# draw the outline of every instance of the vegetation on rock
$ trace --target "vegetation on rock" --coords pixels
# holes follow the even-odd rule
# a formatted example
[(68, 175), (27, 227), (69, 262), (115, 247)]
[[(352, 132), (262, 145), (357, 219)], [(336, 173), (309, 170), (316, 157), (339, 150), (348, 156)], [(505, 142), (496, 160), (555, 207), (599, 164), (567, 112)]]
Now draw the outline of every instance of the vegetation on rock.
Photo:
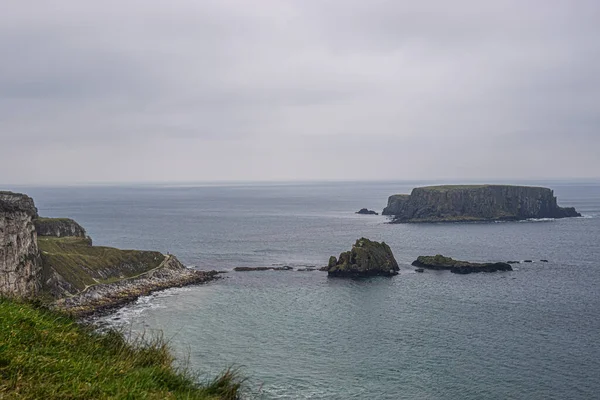
[(51, 292), (56, 290), (54, 281), (58, 279), (62, 283), (68, 283), (61, 288), (68, 288), (69, 293), (74, 293), (83, 289), (90, 285), (101, 283), (111, 283), (121, 279), (133, 276), (157, 267), (164, 261), (165, 257), (162, 253), (153, 251), (124, 250), (108, 247), (92, 246), (90, 238), (82, 237), (61, 237), (43, 236), (38, 238), (38, 244), (41, 255), (43, 271), (47, 278), (45, 289)]
[(379, 275), (388, 276), (397, 275), (399, 268), (390, 248), (385, 242), (380, 243), (364, 238), (357, 240), (350, 251), (341, 253), (338, 260), (333, 256), (330, 257), (327, 270), (329, 276), (339, 277), (368, 276)]
[(434, 256), (420, 256), (411, 264), (416, 267), (443, 270), (449, 270), (453, 273), (464, 274), (480, 272), (513, 271), (511, 265), (503, 262), (489, 263), (473, 263), (465, 261), (456, 260), (439, 254)]

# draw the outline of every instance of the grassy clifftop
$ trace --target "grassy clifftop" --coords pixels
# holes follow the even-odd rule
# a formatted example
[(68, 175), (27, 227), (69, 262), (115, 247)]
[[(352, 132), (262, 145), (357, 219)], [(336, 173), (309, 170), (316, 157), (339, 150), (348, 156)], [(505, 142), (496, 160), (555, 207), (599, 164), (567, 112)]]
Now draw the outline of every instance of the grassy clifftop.
[(183, 371), (176, 370), (172, 365), (173, 359), (164, 341), (160, 339), (127, 343), (121, 334), (114, 332), (102, 335), (93, 332), (91, 328), (82, 326), (69, 317), (23, 303), (0, 298), (0, 399), (143, 399), (235, 399), (239, 397), (240, 381), (235, 374), (228, 371), (204, 385), (197, 384), (196, 379)]
[(488, 187), (507, 187), (534, 188), (536, 187), (531, 186), (501, 185), (483, 184), (477, 185), (446, 185), (426, 186), (418, 188), (419, 190), (432, 191), (438, 191), (445, 192), (443, 191), (463, 190), (476, 189), (480, 189)]
[(142, 273), (157, 267), (165, 260), (165, 256), (159, 252), (152, 251), (122, 250), (110, 247), (92, 246), (89, 238), (81, 237), (65, 237), (39, 236), (38, 241), (43, 266), (46, 271), (52, 271), (58, 274), (75, 289), (79, 291), (90, 285), (101, 283), (110, 283)]

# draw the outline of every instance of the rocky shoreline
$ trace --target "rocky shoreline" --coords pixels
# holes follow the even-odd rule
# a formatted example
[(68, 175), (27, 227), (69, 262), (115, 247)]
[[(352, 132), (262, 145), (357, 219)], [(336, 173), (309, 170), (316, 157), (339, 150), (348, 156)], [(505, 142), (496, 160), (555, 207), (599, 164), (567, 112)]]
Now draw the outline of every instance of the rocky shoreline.
[(79, 318), (104, 315), (135, 301), (142, 296), (166, 289), (207, 283), (220, 278), (218, 271), (201, 271), (184, 267), (175, 256), (167, 256), (168, 258), (161, 267), (132, 278), (124, 279), (114, 283), (102, 284), (91, 286), (76, 295), (59, 299), (52, 304), (51, 308), (63, 311)]

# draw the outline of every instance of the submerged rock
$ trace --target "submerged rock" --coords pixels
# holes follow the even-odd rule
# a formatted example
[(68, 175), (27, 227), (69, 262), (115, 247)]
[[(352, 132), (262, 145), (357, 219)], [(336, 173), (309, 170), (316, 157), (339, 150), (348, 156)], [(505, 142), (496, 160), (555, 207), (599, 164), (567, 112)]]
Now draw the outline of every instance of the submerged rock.
[(330, 257), (327, 270), (329, 276), (336, 277), (381, 276), (390, 276), (397, 275), (399, 268), (390, 248), (385, 242), (380, 243), (364, 238), (357, 240), (350, 251), (341, 253), (338, 260), (334, 255)]
[(378, 213), (372, 210), (368, 210), (367, 208), (363, 208), (356, 212), (356, 214), (369, 215), (379, 215)]
[(411, 264), (414, 266), (424, 268), (439, 270), (449, 270), (453, 273), (464, 274), (483, 272), (512, 271), (512, 268), (510, 264), (502, 262), (490, 263), (473, 263), (465, 261), (456, 260), (439, 254), (434, 256), (420, 256)]

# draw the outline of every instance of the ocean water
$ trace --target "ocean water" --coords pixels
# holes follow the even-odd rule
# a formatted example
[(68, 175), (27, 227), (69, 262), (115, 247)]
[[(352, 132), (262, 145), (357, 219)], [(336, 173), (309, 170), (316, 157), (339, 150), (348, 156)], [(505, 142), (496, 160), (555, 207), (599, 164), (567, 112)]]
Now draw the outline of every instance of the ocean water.
[[(230, 272), (218, 281), (207, 285), (169, 290), (151, 295), (103, 319), (134, 333), (161, 331), (170, 341), (178, 357), (207, 378), (234, 364), (248, 377), (248, 393), (258, 399), (588, 399), (600, 397), (600, 182), (519, 182), (552, 187), (562, 206), (575, 206), (585, 217), (569, 219), (502, 223), (390, 225), (385, 217), (355, 215), (362, 206), (381, 211), (389, 194), (408, 193), (412, 187), (434, 182), (363, 182), (107, 187), (31, 187), (11, 188), (33, 196), (42, 215), (72, 217), (85, 226), (96, 244), (125, 248), (154, 249), (175, 254), (187, 265), (203, 269), (231, 270), (236, 266), (325, 266), (329, 257), (346, 250), (361, 236), (389, 243), (401, 267), (401, 274), (392, 278), (332, 279), (322, 272)], [(416, 274), (410, 264), (418, 255), (438, 253), (472, 261), (534, 260), (538, 262), (515, 264), (515, 272), (459, 275), (440, 270)]]

